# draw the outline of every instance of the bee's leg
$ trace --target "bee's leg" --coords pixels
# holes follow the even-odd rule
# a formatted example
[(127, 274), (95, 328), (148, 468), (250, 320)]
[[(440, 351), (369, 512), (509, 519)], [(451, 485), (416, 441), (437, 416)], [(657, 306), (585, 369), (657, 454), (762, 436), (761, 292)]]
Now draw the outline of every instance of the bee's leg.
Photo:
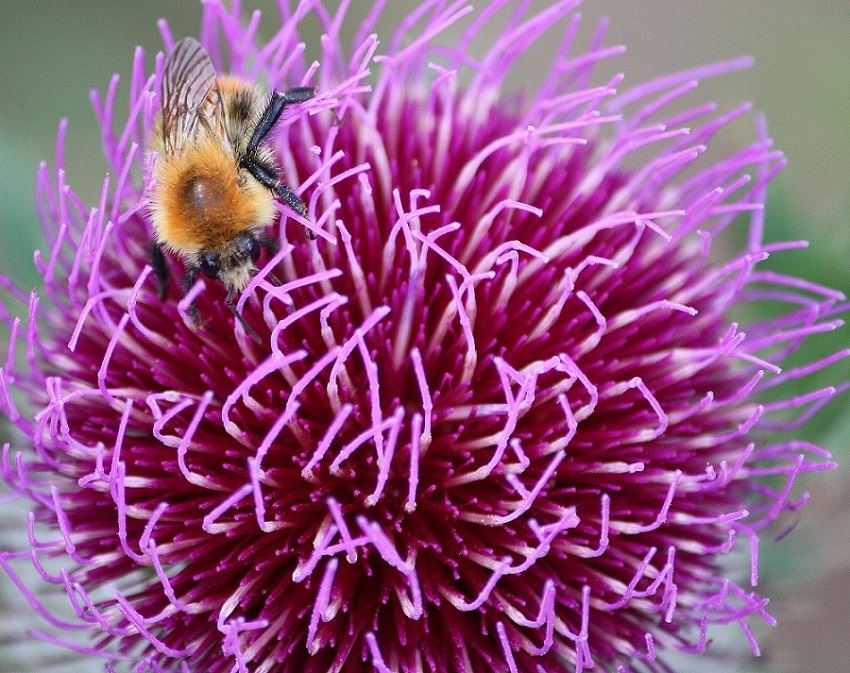
[(294, 190), (280, 180), (279, 171), (274, 167), (262, 164), (249, 155), (240, 161), (240, 166), (246, 170), (261, 184), (270, 190), (280, 200), (303, 217), (307, 217), (307, 207)]
[[(257, 242), (264, 248), (265, 248), (270, 258), (277, 254), (280, 250), (280, 244), (277, 238), (266, 234), (262, 234), (257, 237)], [(281, 287), (282, 283), (272, 272), (268, 272), (266, 276), (272, 284), (277, 287)]]
[(234, 292), (232, 288), (228, 290), (225, 300), (226, 305), (230, 308), (234, 315), (240, 322), (249, 336), (258, 344), (262, 343), (261, 339), (259, 335), (238, 310), (234, 301)]
[(166, 259), (161, 247), (158, 242), (154, 241), (151, 253), (151, 264), (156, 278), (158, 294), (161, 301), (163, 301), (167, 298), (169, 273)]
[(261, 233), (257, 238), (257, 241), (268, 253), (271, 258), (280, 251), (280, 243), (277, 237), (271, 236), (265, 233)]
[(315, 96), (315, 87), (296, 87), (284, 92), (274, 92), (259, 120), (253, 132), (245, 153), (250, 156), (254, 153), (259, 145), (274, 126), (285, 108), (290, 105), (306, 102)]
[[(184, 295), (189, 293), (194, 284), (199, 272), (199, 268), (196, 266), (192, 266), (187, 269), (183, 287)], [(198, 309), (195, 300), (193, 300), (188, 307), (189, 314), (196, 328), (200, 326), (200, 318)]]
[[(306, 206), (299, 196), (287, 185), (278, 180), (269, 187), (278, 199), (279, 199), (306, 219), (308, 211)], [(312, 238), (317, 237), (308, 230), (308, 236)]]

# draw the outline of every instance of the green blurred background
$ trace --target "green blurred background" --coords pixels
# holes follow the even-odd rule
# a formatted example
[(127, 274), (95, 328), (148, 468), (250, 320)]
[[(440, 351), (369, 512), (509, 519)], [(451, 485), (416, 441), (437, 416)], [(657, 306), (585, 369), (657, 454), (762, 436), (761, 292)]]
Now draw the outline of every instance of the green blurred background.
[[(693, 100), (713, 99), (726, 108), (747, 99), (766, 115), (775, 145), (787, 154), (790, 165), (773, 185), (768, 212), (768, 239), (810, 239), (811, 247), (803, 253), (787, 253), (769, 262), (779, 269), (850, 292), (850, 2), (846, 0), (702, 0), (585, 0), (585, 36), (600, 17), (610, 16), (609, 44), (628, 44), (628, 52), (609, 67), (627, 74), (626, 85), (674, 71), (743, 54), (752, 54), (757, 61), (753, 69), (707, 83)], [(67, 148), (68, 179), (78, 193), (92, 203), (105, 169), (89, 98), (90, 88), (105, 89), (114, 71), (129, 78), (134, 46), (142, 45), (150, 58), (161, 45), (155, 21), (166, 16), (175, 35), (198, 34), (200, 8), (194, 0), (103, 1), (34, 3), (21, 0), (1, 0), (0, 5), (0, 175), (0, 269), (28, 289), (37, 282), (31, 251), (42, 244), (33, 209), (33, 177), (40, 159), (52, 159), (58, 120), (70, 118)], [(813, 498), (794, 534), (778, 542), (763, 540), (761, 593), (774, 597), (770, 607), (781, 625), (760, 635), (766, 657), (749, 662), (744, 670), (771, 673), (847, 673), (850, 669), (850, 420), (847, 395), (834, 402), (803, 431), (805, 436), (828, 447), (842, 464), (838, 471), (800, 480), (798, 491), (810, 490)], [(812, 357), (850, 344), (847, 327), (810, 343)], [(821, 383), (850, 379), (850, 368), (845, 363), (821, 377), (800, 382), (801, 392)], [(418, 3), (411, 0), (390, 0), (383, 25), (390, 26)], [(36, 670), (32, 661), (0, 659), (0, 672)], [(260, 8), (269, 21), (275, 17), (275, 2), (243, 0), (244, 9)], [(0, 578), (0, 607), (17, 604), (7, 584)], [(0, 625), (0, 652), (15, 637), (15, 627)], [(362, 17), (371, 3), (354, 0), (352, 14)], [(538, 73), (523, 72), (513, 82), (534, 81)], [(721, 140), (731, 145), (744, 139), (745, 127), (737, 126), (742, 136)], [(59, 667), (71, 662), (51, 657)], [(77, 663), (72, 670), (91, 670)]]

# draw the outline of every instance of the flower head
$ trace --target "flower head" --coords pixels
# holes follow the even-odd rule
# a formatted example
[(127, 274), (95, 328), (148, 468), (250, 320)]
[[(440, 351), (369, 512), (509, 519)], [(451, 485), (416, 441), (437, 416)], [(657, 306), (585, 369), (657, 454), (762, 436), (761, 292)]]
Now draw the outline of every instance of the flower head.
[[(219, 2), (205, 2), (201, 39), (217, 69), (276, 87), (316, 85), (318, 94), (282, 119), (273, 149), (286, 177), (309, 207), (306, 220), (281, 207), (275, 230), (282, 247), (241, 294), (237, 309), (262, 339), (257, 345), (225, 305), (220, 283), (199, 281), (182, 300), (160, 301), (151, 268), (148, 201), (154, 156), (145, 153), (159, 105), (160, 58), (152, 76), (136, 52), (127, 117), (114, 107), (118, 78), (95, 104), (112, 173), (92, 208), (67, 185), (62, 161), (37, 176), (48, 251), (35, 259), (44, 277), (44, 295), (12, 292), (29, 311), (11, 322), (10, 354), (0, 375), (2, 409), (26, 435), (32, 449), (3, 451), (4, 479), (35, 503), (28, 550), (0, 555), (8, 573), (28, 561), (67, 594), (74, 620), (53, 622), (93, 634), (85, 651), (151, 671), (341, 672), (666, 670), (669, 650), (703, 651), (710, 624), (738, 622), (750, 638), (749, 617), (771, 620), (755, 591), (758, 532), (797, 504), (788, 497), (797, 474), (830, 467), (825, 451), (790, 438), (768, 440), (766, 430), (793, 427), (786, 410), (808, 415), (836, 390), (765, 402), (760, 394), (847, 354), (782, 372), (780, 364), (808, 335), (835, 327), (842, 297), (830, 290), (758, 269), (769, 253), (796, 245), (762, 242), (764, 189), (784, 162), (759, 125), (754, 142), (712, 164), (701, 156), (714, 135), (749, 110), (680, 105), (699, 79), (743, 67), (741, 60), (676, 75), (619, 93), (620, 79), (594, 84), (593, 64), (616, 53), (596, 37), (588, 52), (575, 55), (576, 1), (552, 2), (537, 15), (526, 15), (528, 3), (491, 2), (477, 15), (463, 2), (425, 1), (388, 41), (372, 35), (380, 2), (347, 49), (340, 45), (344, 8), (335, 14), (320, 0), (304, 0), (292, 11), (282, 1), (280, 28), (265, 45)], [(550, 29), (564, 39), (537, 92), (522, 102), (504, 93), (502, 80), (525, 50)], [(741, 328), (730, 320), (730, 310), (753, 301), (777, 304), (776, 317)], [(323, 27), (320, 62), (309, 63), (298, 31), (305, 18)], [(481, 59), (471, 57), (476, 33), (505, 14), (505, 26)], [(715, 243), (728, 227), (749, 227), (745, 251), (724, 255)], [(725, 555), (742, 548), (752, 555), (751, 576), (742, 582)], [(460, 24), (456, 47), (440, 44), (439, 33)], [(195, 326), (188, 309), (194, 300), (204, 323)]]

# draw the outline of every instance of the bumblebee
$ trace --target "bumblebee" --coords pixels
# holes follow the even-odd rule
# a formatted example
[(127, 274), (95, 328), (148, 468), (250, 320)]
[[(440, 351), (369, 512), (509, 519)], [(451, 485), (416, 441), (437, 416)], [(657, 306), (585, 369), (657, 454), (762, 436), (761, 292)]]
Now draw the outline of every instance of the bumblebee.
[[(235, 300), (258, 270), (256, 264), (263, 248), (272, 255), (278, 250), (278, 242), (265, 231), (276, 217), (275, 200), (279, 200), (304, 217), (308, 209), (292, 188), (283, 182), (272, 151), (264, 142), (287, 106), (306, 102), (315, 96), (314, 87), (298, 87), (268, 95), (256, 86), (233, 75), (217, 75), (207, 52), (198, 41), (187, 37), (176, 44), (166, 58), (162, 75), (161, 110), (149, 149), (158, 153), (154, 172), (155, 184), (150, 197), (150, 215), (155, 237), (151, 258), (161, 300), (167, 297), (168, 271), (165, 252), (173, 253), (187, 265), (183, 292), (189, 292), (199, 273), (222, 282), (227, 291), (225, 302), (255, 340), (260, 339), (236, 308)], [(189, 310), (196, 324), (200, 321), (194, 302)]]

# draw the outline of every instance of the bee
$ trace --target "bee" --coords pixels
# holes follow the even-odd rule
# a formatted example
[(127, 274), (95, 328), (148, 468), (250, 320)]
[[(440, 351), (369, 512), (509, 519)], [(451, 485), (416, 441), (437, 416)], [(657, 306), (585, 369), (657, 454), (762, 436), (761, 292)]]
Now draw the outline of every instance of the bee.
[[(307, 207), (289, 185), (283, 182), (271, 148), (264, 142), (287, 106), (306, 102), (315, 96), (314, 87), (297, 87), (267, 95), (256, 86), (233, 75), (218, 75), (208, 54), (198, 41), (187, 37), (176, 44), (166, 58), (162, 75), (161, 109), (149, 148), (158, 154), (154, 171), (155, 185), (150, 196), (150, 216), (155, 237), (152, 252), (152, 263), (161, 300), (167, 297), (168, 273), (165, 251), (176, 255), (186, 265), (184, 292), (191, 290), (199, 273), (222, 282), (227, 291), (225, 302), (255, 341), (260, 339), (235, 306), (235, 299), (258, 272), (256, 263), (263, 248), (272, 256), (278, 249), (277, 239), (265, 232), (276, 216), (275, 200), (280, 200), (297, 213), (306, 217)], [(189, 309), (196, 326), (200, 321), (194, 301)]]

